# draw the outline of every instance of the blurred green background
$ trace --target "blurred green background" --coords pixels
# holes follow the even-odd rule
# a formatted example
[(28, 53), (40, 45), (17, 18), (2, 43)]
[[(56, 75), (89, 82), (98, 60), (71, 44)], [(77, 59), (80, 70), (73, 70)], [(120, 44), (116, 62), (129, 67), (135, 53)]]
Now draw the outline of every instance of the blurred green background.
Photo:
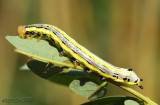
[[(142, 83), (145, 89), (141, 90), (136, 86), (131, 86), (136, 90), (155, 101), (155, 102), (160, 103), (160, 90), (159, 92), (160, 85), (159, 78), (160, 72), (159, 68), (160, 68), (160, 54), (160, 37), (159, 33), (160, 23), (160, 0), (0, 0), (0, 70), (0, 104), (5, 105), (9, 103), (2, 103), (2, 98), (23, 97), (33, 97), (33, 102), (23, 104), (38, 105), (78, 105), (88, 101), (90, 101), (77, 95), (71, 92), (68, 87), (66, 87), (52, 83), (39, 77), (33, 73), (29, 71), (19, 71), (19, 67), (25, 63), (26, 63), (28, 58), (22, 55), (13, 52), (13, 47), (5, 38), (6, 35), (10, 35), (17, 36), (17, 27), (20, 25), (42, 23), (54, 25), (58, 27), (63, 30), (73, 38), (79, 43), (87, 48), (92, 52), (96, 54), (105, 60), (117, 66), (122, 67), (132, 68), (138, 75), (140, 77), (144, 79)], [(108, 95), (131, 95), (115, 86), (109, 84), (108, 89)], [(18, 103), (15, 105), (21, 105), (24, 103)]]

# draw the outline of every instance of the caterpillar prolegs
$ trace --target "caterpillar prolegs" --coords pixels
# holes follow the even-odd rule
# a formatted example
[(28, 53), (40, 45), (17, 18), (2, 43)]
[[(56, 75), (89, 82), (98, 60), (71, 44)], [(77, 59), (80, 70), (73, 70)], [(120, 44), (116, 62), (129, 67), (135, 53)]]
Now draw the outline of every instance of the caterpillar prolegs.
[(29, 25), (19, 26), (18, 29), (18, 33), (20, 37), (25, 38), (37, 38), (37, 42), (38, 41), (41, 39), (46, 39), (51, 40), (56, 47), (60, 53), (59, 55), (68, 57), (70, 60), (75, 66), (80, 65), (89, 73), (93, 71), (93, 72), (97, 73), (104, 78), (109, 78), (117, 82), (121, 82), (132, 85), (138, 85), (142, 90), (143, 88), (143, 86), (139, 83), (143, 80), (139, 78), (132, 69), (121, 68), (114, 66), (111, 64), (103, 60), (89, 51), (85, 48), (79, 44), (73, 39), (70, 37), (63, 31), (56, 27), (52, 25), (44, 24), (32, 24), (34, 25)]

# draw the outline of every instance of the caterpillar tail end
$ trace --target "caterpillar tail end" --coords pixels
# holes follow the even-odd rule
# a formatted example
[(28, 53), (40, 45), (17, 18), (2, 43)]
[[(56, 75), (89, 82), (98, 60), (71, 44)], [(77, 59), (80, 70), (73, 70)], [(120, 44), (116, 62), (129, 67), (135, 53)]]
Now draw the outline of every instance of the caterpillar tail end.
[(18, 27), (17, 31), (20, 37), (24, 39), (25, 37), (26, 30), (24, 26), (18, 26)]

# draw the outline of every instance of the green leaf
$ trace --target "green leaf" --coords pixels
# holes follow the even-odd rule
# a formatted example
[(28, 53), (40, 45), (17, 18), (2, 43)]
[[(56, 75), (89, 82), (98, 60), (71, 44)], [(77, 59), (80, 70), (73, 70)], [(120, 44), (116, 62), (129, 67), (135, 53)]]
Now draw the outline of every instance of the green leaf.
[[(47, 65), (47, 63), (42, 62), (34, 60), (29, 62), (28, 61), (27, 65), (31, 71), (35, 73), (37, 75), (52, 82), (66, 86), (69, 86), (71, 90), (77, 94), (81, 95), (83, 97), (88, 97), (91, 93), (97, 89), (102, 82), (103, 81), (100, 81), (98, 77), (93, 75), (86, 75), (86, 73), (82, 71), (78, 70), (74, 70), (74, 69), (67, 73), (63, 73), (61, 72), (67, 69), (66, 67), (62, 67), (56, 66), (52, 64)], [(92, 97), (90, 98), (93, 99), (99, 98), (105, 95), (106, 93), (106, 89), (105, 90), (104, 88), (100, 90)], [(82, 81), (84, 85), (82, 86), (79, 84), (78, 86), (76, 82), (82, 83)], [(83, 91), (85, 92), (82, 92)]]
[(112, 97), (107, 97), (95, 100), (82, 104), (83, 105), (144, 105), (144, 102), (138, 99), (133, 97), (123, 96), (116, 96)]
[(28, 64), (25, 64), (21, 66), (20, 69), (21, 70), (30, 70), (27, 65)]
[(43, 40), (39, 40), (41, 41), (37, 42), (37, 39), (34, 38), (30, 40), (31, 39), (23, 39), (17, 36), (6, 36), (6, 39), (14, 46), (18, 49), (27, 53), (39, 56), (45, 58), (52, 60), (60, 61), (61, 62), (69, 59), (65, 57), (61, 57), (60, 58), (59, 53), (56, 48), (49, 44), (52, 44), (47, 42), (49, 41)]
[(124, 105), (141, 105), (139, 103), (133, 100), (126, 100), (124, 103)]
[(47, 79), (52, 76), (55, 75), (56, 75), (62, 71), (63, 71), (63, 68), (58, 66), (52, 65), (54, 64), (49, 64), (35, 60), (33, 60), (29, 62), (28, 61), (27, 65), (29, 69), (37, 75), (45, 79)]
[(102, 81), (100, 81), (98, 77), (93, 75), (86, 75), (86, 73), (82, 71), (78, 70), (76, 70), (74, 69), (67, 73), (62, 73), (61, 75), (61, 72), (67, 69), (66, 67), (62, 67), (56, 66), (52, 64), (47, 64), (47, 63), (34, 60), (29, 62), (28, 61), (27, 65), (29, 69), (37, 75), (45, 79), (47, 79), (51, 81), (52, 82), (60, 84), (67, 86), (69, 86), (69, 85), (74, 79), (81, 78), (86, 77), (84, 78), (89, 78), (93, 80), (99, 82), (97, 83), (102, 83)]
[[(69, 86), (69, 87), (72, 91), (73, 92), (80, 95), (81, 96), (86, 98), (90, 96), (99, 86), (100, 84), (97, 83), (91, 79), (87, 78), (80, 78), (82, 79), (73, 80)], [(106, 89), (102, 88), (103, 89), (98, 90), (98, 92), (97, 92), (90, 98), (91, 100), (96, 99), (102, 97), (106, 94)]]
[[(67, 69), (66, 67), (62, 67), (56, 66), (52, 64), (48, 64), (43, 61), (44, 62), (42, 62), (34, 60), (27, 63), (28, 69), (29, 69), (37, 75), (52, 82), (57, 83), (63, 85), (72, 87), (72, 90), (73, 91), (78, 94), (84, 97), (86, 97), (90, 95), (94, 90), (98, 88), (99, 84), (103, 83), (101, 82), (97, 76), (89, 75), (85, 75), (87, 74), (82, 71), (78, 70), (71, 70), (71, 71), (67, 73), (63, 73), (61, 72)], [(56, 48), (46, 41), (44, 40), (40, 40), (40, 42), (38, 42), (36, 41), (38, 40), (33, 38), (32, 40), (28, 39), (22, 39), (17, 36), (7, 36), (6, 39), (18, 49), (24, 52), (52, 60), (52, 57), (55, 61), (59, 61), (61, 62), (66, 60), (69, 58), (63, 57), (59, 57), (59, 53)], [(91, 81), (86, 81), (85, 85), (83, 87), (79, 85), (80, 86), (76, 85), (74, 89), (73, 87), (75, 84), (75, 79), (79, 79), (80, 78), (86, 78), (84, 79), (89, 80)], [(101, 97), (105, 95), (105, 90), (101, 91), (90, 98), (95, 99)], [(81, 93), (77, 90), (83, 90), (86, 92)], [(90, 91), (84, 90), (88, 88), (92, 89)], [(23, 69), (27, 69), (27, 67), (25, 66), (21, 68)], [(82, 82), (81, 80), (80, 82)], [(84, 83), (84, 80), (83, 81)], [(84, 94), (85, 93), (87, 94)]]

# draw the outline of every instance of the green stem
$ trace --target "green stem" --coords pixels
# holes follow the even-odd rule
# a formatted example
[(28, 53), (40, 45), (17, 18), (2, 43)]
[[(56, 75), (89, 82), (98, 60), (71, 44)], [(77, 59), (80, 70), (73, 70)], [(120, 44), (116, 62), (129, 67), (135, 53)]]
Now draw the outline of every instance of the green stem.
[(88, 98), (88, 99), (92, 97), (96, 92), (105, 86), (106, 86), (107, 82), (103, 82), (96, 90), (93, 91), (95, 92), (91, 92), (93, 93), (89, 95)]
[[(78, 66), (75, 67), (74, 65), (65, 63), (52, 60), (48, 59), (38, 56), (31, 54), (29, 54), (25, 52), (21, 51), (17, 49), (14, 49), (15, 52), (25, 55), (31, 57), (44, 61), (50, 62), (50, 63), (59, 65), (64, 66), (71, 68), (74, 68), (84, 71), (84, 69), (82, 67)], [(151, 105), (159, 105), (148, 98), (136, 91), (128, 87), (116, 82), (109, 80), (107, 81), (109, 82), (119, 87), (120, 87), (125, 90), (138, 97), (146, 102)], [(101, 84), (103, 85), (101, 86), (95, 90), (95, 92), (92, 92), (94, 93), (89, 96), (90, 97), (91, 96), (97, 91), (101, 88), (107, 83), (105, 82)]]
[(120, 83), (118, 83), (114, 81), (110, 80), (106, 80), (109, 82), (123, 89), (136, 96), (143, 100), (150, 105), (158, 105), (158, 104), (146, 97), (140, 93), (136, 91), (131, 88)]
[(64, 66), (71, 68), (73, 68), (78, 69), (83, 71), (84, 69), (82, 67), (78, 66), (75, 67), (74, 65), (66, 63), (61, 62), (48, 59), (38, 56), (24, 52), (17, 49), (14, 49), (15, 52), (25, 55), (29, 57), (35, 58), (40, 60), (49, 62), (50, 63), (59, 65)]
[(148, 98), (136, 91), (131, 88), (130, 88), (126, 86), (120, 86), (121, 88), (125, 90), (138, 97), (146, 102), (150, 105), (158, 105), (158, 104)]

